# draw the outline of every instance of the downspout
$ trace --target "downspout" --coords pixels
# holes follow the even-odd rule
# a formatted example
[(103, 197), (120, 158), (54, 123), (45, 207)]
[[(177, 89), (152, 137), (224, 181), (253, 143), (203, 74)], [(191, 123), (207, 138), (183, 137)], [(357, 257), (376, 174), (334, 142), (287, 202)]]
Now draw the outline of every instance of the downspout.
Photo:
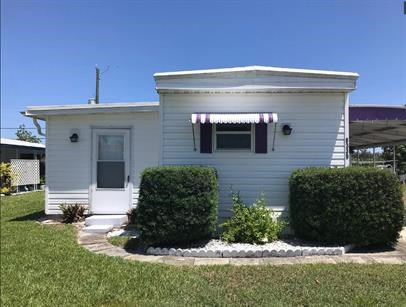
[(38, 134), (42, 136), (46, 136), (47, 135), (43, 133), (41, 129), (42, 129), (39, 123), (38, 124), (38, 119), (34, 117), (32, 117), (33, 123), (37, 129)]
[[(344, 93), (344, 165), (345, 167), (350, 166), (350, 150), (349, 129), (349, 93), (345, 92), (347, 93)], [(359, 156), (358, 158), (358, 163), (359, 161)]]

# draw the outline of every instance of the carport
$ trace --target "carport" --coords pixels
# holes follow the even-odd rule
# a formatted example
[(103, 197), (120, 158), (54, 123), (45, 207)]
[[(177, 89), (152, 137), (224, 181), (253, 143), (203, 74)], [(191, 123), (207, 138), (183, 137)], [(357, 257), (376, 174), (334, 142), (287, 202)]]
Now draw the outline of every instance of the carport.
[(349, 109), (349, 117), (350, 147), (356, 150), (363, 148), (372, 148), (374, 160), (372, 162), (375, 166), (375, 148), (385, 146), (393, 146), (393, 159), (389, 161), (393, 164), (393, 169), (396, 170), (395, 145), (402, 144), (406, 144), (406, 106), (372, 105), (352, 105)]

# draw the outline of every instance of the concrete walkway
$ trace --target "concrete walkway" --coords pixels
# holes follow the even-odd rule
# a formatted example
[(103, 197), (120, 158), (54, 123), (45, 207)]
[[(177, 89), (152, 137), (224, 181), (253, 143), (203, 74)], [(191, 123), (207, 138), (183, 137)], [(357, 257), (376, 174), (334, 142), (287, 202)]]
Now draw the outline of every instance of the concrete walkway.
[(187, 257), (165, 256), (156, 256), (131, 253), (120, 247), (114, 246), (107, 241), (106, 235), (86, 233), (80, 228), (78, 231), (78, 243), (88, 250), (98, 254), (102, 254), (115, 257), (120, 257), (132, 261), (136, 261), (156, 263), (161, 263), (173, 265), (224, 265), (228, 264), (235, 265), (261, 265), (265, 264), (278, 265), (293, 264), (326, 263), (330, 264), (345, 263), (370, 264), (376, 263), (389, 264), (406, 264), (406, 227), (401, 233), (401, 237), (395, 249), (391, 250), (368, 251), (358, 250), (348, 253), (342, 256), (318, 256), (296, 257), (288, 257), (282, 258), (278, 257), (262, 258), (199, 258)]

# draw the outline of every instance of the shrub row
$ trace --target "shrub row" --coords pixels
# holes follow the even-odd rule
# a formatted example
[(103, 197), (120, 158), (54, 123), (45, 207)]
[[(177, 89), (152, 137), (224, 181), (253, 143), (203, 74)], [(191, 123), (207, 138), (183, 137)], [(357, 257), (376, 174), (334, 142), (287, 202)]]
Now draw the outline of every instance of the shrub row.
[(400, 183), (396, 176), (388, 171), (371, 168), (350, 167), (341, 169), (333, 168), (310, 168), (294, 171), (290, 178), (290, 224), (293, 228), (295, 235), (303, 239), (332, 243), (365, 245), (391, 245), (397, 241), (403, 220), (403, 208), (402, 195)]

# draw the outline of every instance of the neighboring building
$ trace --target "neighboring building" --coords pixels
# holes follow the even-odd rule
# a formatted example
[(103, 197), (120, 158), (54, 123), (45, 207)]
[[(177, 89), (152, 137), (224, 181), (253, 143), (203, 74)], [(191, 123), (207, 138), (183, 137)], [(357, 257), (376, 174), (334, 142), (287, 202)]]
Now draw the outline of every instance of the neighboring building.
[(348, 94), (356, 88), (357, 73), (252, 66), (239, 68), (163, 73), (154, 74), (161, 102), (145, 103), (123, 103), (27, 107), (26, 116), (46, 120), (47, 144), (46, 153), (47, 161), (46, 214), (60, 213), (58, 206), (62, 203), (84, 203), (92, 214), (122, 214), (137, 203), (141, 171), (147, 166), (192, 164), (213, 166), (217, 169), (220, 187), (220, 218), (230, 215), (231, 204), (230, 190), (240, 191), (243, 200), (250, 204), (263, 192), (268, 198), (273, 209), (280, 212), (288, 210), (288, 179), (293, 169), (309, 166), (332, 166), (343, 167), (349, 165)]
[(45, 144), (27, 142), (18, 140), (1, 138), (0, 143), (0, 152), (1, 162), (10, 162), (11, 159), (30, 159), (45, 160)]
[(40, 170), (40, 176), (43, 177), (45, 176), (45, 146), (44, 144), (28, 142), (24, 141), (9, 139), (1, 138), (0, 145), (0, 150), (1, 162), (7, 162), (9, 163), (11, 159), (35, 160), (39, 160)]

